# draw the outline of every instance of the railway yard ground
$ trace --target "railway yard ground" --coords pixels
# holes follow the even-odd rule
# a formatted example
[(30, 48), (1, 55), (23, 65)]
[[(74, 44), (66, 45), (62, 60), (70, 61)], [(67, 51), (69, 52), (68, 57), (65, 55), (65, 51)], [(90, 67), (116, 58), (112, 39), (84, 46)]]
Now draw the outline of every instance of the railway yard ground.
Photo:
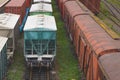
[[(75, 55), (74, 54), (74, 48), (71, 42), (70, 41), (65, 29), (64, 24), (64, 23), (61, 18), (59, 10), (55, 2), (55, 0), (52, 0), (53, 8), (54, 11), (53, 14), (55, 17), (57, 25), (58, 30), (57, 33), (57, 53), (55, 61), (56, 80), (80, 80), (82, 77), (84, 80), (83, 75), (81, 70), (80, 72), (78, 61)], [(9, 66), (7, 74), (6, 80), (25, 80), (25, 75), (26, 67), (24, 58), (23, 53), (23, 33), (21, 33), (21, 36), (18, 42), (18, 49), (17, 49), (13, 58), (12, 64), (10, 65)], [(101, 8), (102, 13), (98, 14), (97, 16), (104, 22), (112, 29), (118, 33), (120, 36), (120, 30), (119, 26), (120, 24), (119, 22), (120, 18), (119, 20), (115, 19), (109, 11), (105, 6), (104, 1), (102, 0), (100, 10)], [(111, 1), (113, 5), (115, 5), (119, 10), (120, 8), (120, 1), (118, 0), (108, 0), (110, 3)], [(115, 22), (113, 22), (110, 20), (109, 20), (108, 16), (112, 18)], [(104, 15), (102, 14), (103, 12), (104, 14)], [(115, 24), (117, 23), (118, 25)]]

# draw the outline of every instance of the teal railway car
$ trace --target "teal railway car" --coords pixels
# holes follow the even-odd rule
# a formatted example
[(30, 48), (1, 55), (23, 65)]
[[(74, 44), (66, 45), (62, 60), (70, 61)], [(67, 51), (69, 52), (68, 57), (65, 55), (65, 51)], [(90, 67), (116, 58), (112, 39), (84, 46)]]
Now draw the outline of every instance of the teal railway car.
[(56, 33), (57, 29), (55, 19), (53, 16), (51, 16), (39, 14), (40, 15), (37, 15), (29, 16), (26, 22), (24, 29), (24, 55), (28, 66), (39, 66), (41, 65), (50, 66), (54, 60), (54, 59), (56, 55)]
[(48, 15), (52, 15), (53, 11), (52, 6), (51, 4), (43, 3), (35, 3), (37, 4), (32, 4), (31, 8), (30, 9), (29, 15), (43, 14)]
[(7, 38), (3, 37), (0, 36), (0, 80), (3, 80), (4, 76), (5, 77), (7, 69), (7, 43), (6, 45), (7, 41)]

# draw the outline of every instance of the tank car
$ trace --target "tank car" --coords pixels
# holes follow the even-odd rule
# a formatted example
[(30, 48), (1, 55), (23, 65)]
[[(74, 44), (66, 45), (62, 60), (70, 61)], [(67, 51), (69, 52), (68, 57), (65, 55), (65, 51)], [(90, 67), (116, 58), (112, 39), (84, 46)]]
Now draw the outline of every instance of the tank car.
[(41, 14), (37, 15), (29, 16), (25, 25), (24, 30), (24, 53), (25, 59), (27, 63), (28, 66), (51, 66), (54, 61), (54, 59), (56, 55), (56, 33), (57, 29), (54, 17), (52, 16), (44, 15)]

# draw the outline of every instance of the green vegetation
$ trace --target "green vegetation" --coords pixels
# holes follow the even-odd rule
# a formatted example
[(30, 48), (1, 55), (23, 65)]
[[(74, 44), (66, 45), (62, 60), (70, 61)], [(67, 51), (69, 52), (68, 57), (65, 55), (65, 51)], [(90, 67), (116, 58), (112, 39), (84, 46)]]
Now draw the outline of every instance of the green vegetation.
[[(109, 28), (110, 26), (111, 29), (119, 34), (119, 32), (115, 30), (113, 26), (114, 24), (115, 23), (109, 20), (111, 18), (112, 19), (117, 23), (119, 23), (119, 21), (113, 16), (112, 15), (107, 8), (103, 2), (101, 0), (100, 7), (100, 11), (103, 13), (99, 13), (97, 16), (104, 22), (105, 22), (106, 26), (107, 24)], [(119, 0), (107, 0), (114, 5), (116, 5), (119, 9), (120, 7), (119, 3), (120, 5), (120, 2), (117, 1)], [(117, 6), (118, 4), (119, 6)]]
[(108, 1), (119, 8), (120, 8), (120, 1), (118, 0), (108, 0)]
[(57, 51), (56, 62), (58, 66), (56, 66), (58, 71), (57, 70), (58, 74), (58, 75), (60, 79), (61, 80), (80, 80), (81, 75), (79, 70), (78, 69), (78, 65), (77, 58), (76, 60), (73, 54), (74, 52), (71, 47), (73, 45), (71, 45), (69, 40), (66, 34), (66, 33), (65, 29), (64, 24), (61, 18), (60, 13), (58, 10), (58, 9), (55, 3), (55, 0), (53, 0), (53, 8), (54, 12), (53, 14), (55, 17), (57, 24), (58, 31), (57, 32)]
[[(113, 26), (113, 25), (108, 22), (108, 18), (106, 17), (110, 16), (108, 17), (112, 17), (108, 10), (107, 9), (103, 2), (101, 2), (101, 4), (99, 5), (101, 5), (100, 9), (102, 13), (100, 13), (97, 15), (104, 23), (105, 21), (106, 26), (107, 24), (112, 30)], [(103, 12), (104, 14), (105, 15), (102, 14)]]
[(23, 53), (17, 52), (16, 52), (14, 56), (14, 60), (13, 63), (9, 68), (7, 75), (7, 80), (23, 80), (24, 73), (25, 69), (25, 67), (24, 63), (25, 65)]

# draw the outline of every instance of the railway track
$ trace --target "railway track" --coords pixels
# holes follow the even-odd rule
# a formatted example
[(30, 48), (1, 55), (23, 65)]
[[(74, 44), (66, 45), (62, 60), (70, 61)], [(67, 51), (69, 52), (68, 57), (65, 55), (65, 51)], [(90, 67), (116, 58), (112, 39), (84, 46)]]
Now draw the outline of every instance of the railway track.
[(116, 18), (119, 20), (120, 20), (120, 13), (119, 8), (118, 8), (106, 0), (102, 0), (108, 9), (111, 14)]
[(50, 69), (47, 67), (39, 67), (41, 68), (37, 67), (31, 67), (30, 70), (30, 80), (50, 80)]
[(27, 70), (25, 76), (25, 80), (55, 80), (55, 76), (53, 76), (51, 72), (53, 71), (48, 67), (31, 67), (27, 68)]
[(112, 15), (114, 17), (119, 21), (120, 21), (120, 9), (115, 6), (106, 0), (102, 0), (102, 1), (108, 9), (109, 11)]

